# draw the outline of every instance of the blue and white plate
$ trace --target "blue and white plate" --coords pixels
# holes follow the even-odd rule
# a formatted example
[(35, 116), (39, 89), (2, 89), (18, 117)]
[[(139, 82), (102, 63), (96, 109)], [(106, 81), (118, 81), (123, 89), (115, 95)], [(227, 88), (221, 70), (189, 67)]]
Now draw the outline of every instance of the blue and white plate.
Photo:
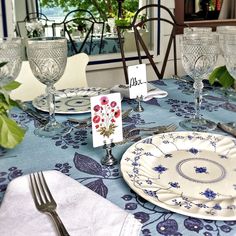
[[(110, 93), (110, 90), (106, 88), (90, 87), (86, 87), (82, 88), (72, 88), (60, 90), (56, 91), (55, 96), (55, 113), (60, 114), (76, 114), (89, 113), (90, 111), (90, 97), (95, 96), (102, 94), (106, 94)], [(45, 94), (44, 94), (37, 97), (33, 100), (33, 106), (38, 109), (42, 111), (48, 112), (48, 108), (46, 96)]]
[(174, 132), (170, 133), (160, 134), (146, 138), (132, 145), (124, 154), (121, 161), (121, 169), (124, 179), (135, 192), (147, 200), (156, 205), (177, 213), (205, 219), (222, 220), (236, 220), (236, 139), (226, 136), (208, 133), (194, 132)]

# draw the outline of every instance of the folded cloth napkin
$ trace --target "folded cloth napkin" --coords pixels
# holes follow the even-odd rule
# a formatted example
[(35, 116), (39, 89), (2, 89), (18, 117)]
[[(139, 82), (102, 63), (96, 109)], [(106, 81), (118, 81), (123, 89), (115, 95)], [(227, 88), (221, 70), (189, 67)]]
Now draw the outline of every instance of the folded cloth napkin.
[[(143, 101), (147, 101), (152, 99), (153, 98), (163, 98), (167, 96), (168, 94), (167, 92), (156, 87), (148, 83), (147, 86), (147, 90), (148, 90), (147, 94), (143, 99)], [(110, 91), (115, 92), (119, 92), (124, 97), (129, 98), (129, 85), (116, 85), (110, 89), (112, 90)]]
[(235, 138), (236, 136), (236, 128), (233, 123), (219, 123), (217, 124), (218, 128), (219, 128), (228, 133), (234, 136)]
[[(135, 236), (139, 235), (141, 228), (141, 223), (130, 214), (71, 178), (57, 171), (45, 171), (44, 174), (49, 187), (54, 198), (57, 203), (57, 212), (65, 226), (71, 236), (117, 236)], [(54, 224), (51, 218), (46, 214), (39, 212), (36, 208), (30, 191), (29, 176), (25, 175), (26, 176), (19, 177), (10, 182), (4, 197), (0, 210), (0, 236), (23, 236), (27, 235), (34, 236), (54, 236), (58, 235)]]

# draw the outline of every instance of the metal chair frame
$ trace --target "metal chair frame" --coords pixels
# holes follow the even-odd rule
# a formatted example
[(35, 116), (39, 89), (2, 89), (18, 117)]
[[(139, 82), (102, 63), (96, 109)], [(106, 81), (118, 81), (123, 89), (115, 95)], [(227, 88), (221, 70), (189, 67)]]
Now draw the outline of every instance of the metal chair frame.
[[(177, 23), (174, 16), (170, 10), (166, 7), (162, 5), (158, 4), (150, 4), (140, 8), (135, 14), (132, 22), (130, 26), (122, 27), (117, 27), (119, 41), (120, 43), (120, 48), (125, 78), (127, 85), (129, 81), (126, 62), (124, 49), (123, 46), (123, 41), (121, 35), (121, 30), (123, 29), (132, 28), (134, 31), (135, 40), (139, 63), (142, 64), (142, 59), (140, 46), (142, 48), (152, 67), (156, 74), (159, 79), (163, 79), (169, 56), (172, 44), (173, 44), (174, 67), (174, 74), (177, 75), (177, 64), (176, 41), (176, 30), (180, 27), (185, 27)], [(151, 21), (164, 22), (171, 24), (172, 28), (169, 39), (164, 57), (162, 66), (160, 70), (157, 67), (153, 59), (153, 57), (149, 51), (147, 46), (142, 38), (139, 31), (139, 27), (146, 23)], [(162, 18), (159, 14), (157, 17), (151, 17), (141, 21), (136, 22), (141, 11), (147, 12), (151, 8), (156, 8), (159, 13), (161, 9), (166, 12), (167, 12), (171, 19)]]
[[(104, 31), (105, 27), (105, 23), (100, 21), (97, 21), (94, 17), (90, 11), (82, 9), (77, 9), (67, 13), (67, 14), (62, 22), (59, 23), (55, 23), (52, 25), (53, 29), (53, 34), (55, 37), (55, 30), (56, 26), (61, 25), (63, 25), (63, 29), (64, 31), (68, 36), (70, 42), (75, 53), (76, 54), (83, 52), (83, 47), (84, 49), (85, 44), (89, 38), (90, 35), (90, 41), (89, 54), (91, 54), (92, 50), (93, 40), (94, 36), (94, 25), (97, 24), (101, 24), (102, 26), (102, 33), (100, 41), (99, 54), (101, 54), (103, 39)], [(77, 20), (88, 22), (92, 23), (91, 24), (79, 49), (77, 49), (76, 44), (76, 43), (73, 39), (70, 32), (69, 31), (68, 26), (71, 22), (75, 22)], [(84, 13), (88, 15), (87, 17), (76, 17), (71, 19), (70, 16), (75, 13), (76, 13), (79, 12)]]

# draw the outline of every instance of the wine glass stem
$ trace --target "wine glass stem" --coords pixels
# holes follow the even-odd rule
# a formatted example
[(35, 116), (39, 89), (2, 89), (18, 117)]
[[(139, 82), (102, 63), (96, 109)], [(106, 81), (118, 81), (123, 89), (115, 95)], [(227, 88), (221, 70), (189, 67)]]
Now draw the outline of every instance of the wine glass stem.
[(55, 117), (55, 93), (54, 95), (55, 89), (53, 85), (49, 85), (46, 87), (47, 101), (47, 102), (49, 110), (49, 123), (51, 123), (51, 124), (55, 122), (56, 122)]
[(195, 106), (195, 114), (194, 118), (198, 120), (199, 119), (201, 119), (200, 111), (201, 109), (202, 98), (202, 94), (203, 84), (201, 80), (195, 80), (193, 87), (194, 85), (194, 90)]

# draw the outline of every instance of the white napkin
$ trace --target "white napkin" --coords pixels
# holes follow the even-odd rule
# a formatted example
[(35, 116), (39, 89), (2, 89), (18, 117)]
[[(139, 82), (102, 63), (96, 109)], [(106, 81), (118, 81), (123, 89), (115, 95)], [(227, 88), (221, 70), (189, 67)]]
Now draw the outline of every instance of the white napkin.
[[(168, 94), (167, 92), (156, 87), (148, 83), (147, 86), (147, 90), (148, 90), (147, 94), (143, 99), (143, 101), (147, 101), (152, 99), (153, 98), (163, 98), (167, 96)], [(129, 86), (127, 85), (116, 85), (110, 89), (112, 90), (110, 91), (115, 92), (120, 92), (123, 97), (129, 98)]]
[[(130, 214), (125, 211), (71, 178), (57, 171), (45, 171), (44, 174), (49, 187), (54, 198), (57, 203), (57, 212), (71, 236), (93, 236), (135, 236), (139, 235), (141, 228), (141, 223)], [(26, 176), (19, 177), (10, 182), (4, 197), (0, 210), (0, 236), (23, 236), (27, 235), (34, 236), (54, 236), (58, 235), (52, 220), (47, 214), (41, 213), (36, 209), (30, 190), (29, 177), (27, 174)]]

